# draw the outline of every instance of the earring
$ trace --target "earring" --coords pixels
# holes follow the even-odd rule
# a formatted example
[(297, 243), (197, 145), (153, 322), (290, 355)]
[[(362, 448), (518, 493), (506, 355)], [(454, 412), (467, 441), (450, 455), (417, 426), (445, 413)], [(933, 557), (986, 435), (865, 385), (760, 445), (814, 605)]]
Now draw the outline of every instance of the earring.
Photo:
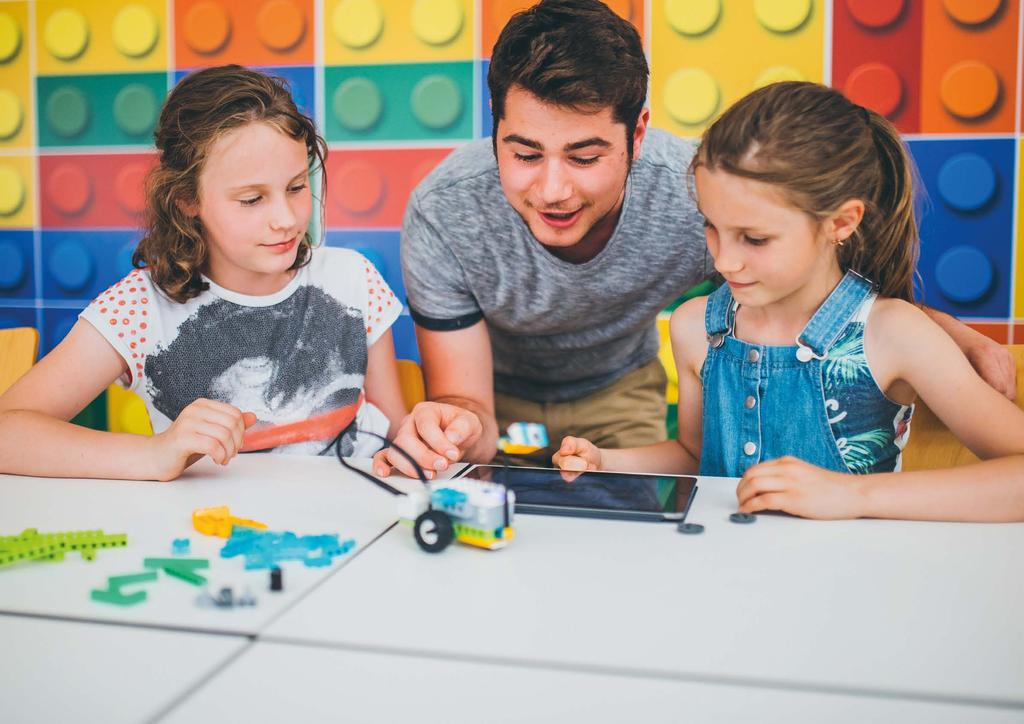
[(837, 237), (833, 240), (833, 244), (838, 247), (842, 247), (844, 243), (844, 240)]

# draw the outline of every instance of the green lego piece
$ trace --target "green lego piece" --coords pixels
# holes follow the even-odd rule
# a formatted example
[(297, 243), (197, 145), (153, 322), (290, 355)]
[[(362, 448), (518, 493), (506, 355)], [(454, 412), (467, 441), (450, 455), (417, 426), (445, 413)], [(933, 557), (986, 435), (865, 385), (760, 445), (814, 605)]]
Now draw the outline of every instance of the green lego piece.
[(209, 568), (209, 559), (185, 558), (146, 558), (143, 565), (148, 568), (161, 568), (169, 575), (195, 585), (202, 585), (208, 581), (205, 577), (196, 573), (195, 570)]
[(106, 534), (101, 530), (69, 531), (49, 533), (40, 533), (36, 528), (29, 528), (16, 535), (10, 536), (0, 536), (0, 567), (26, 560), (62, 561), (67, 551), (78, 551), (84, 560), (95, 560), (96, 550), (102, 548), (127, 546), (127, 534)]
[(119, 590), (99, 589), (92, 589), (91, 594), (92, 600), (104, 602), (122, 606), (131, 605), (145, 601), (147, 597), (147, 592), (142, 590), (129, 594), (123, 594)]
[(108, 588), (112, 590), (117, 589), (125, 585), (155, 581), (157, 578), (157, 571), (148, 571), (140, 573), (108, 577)]

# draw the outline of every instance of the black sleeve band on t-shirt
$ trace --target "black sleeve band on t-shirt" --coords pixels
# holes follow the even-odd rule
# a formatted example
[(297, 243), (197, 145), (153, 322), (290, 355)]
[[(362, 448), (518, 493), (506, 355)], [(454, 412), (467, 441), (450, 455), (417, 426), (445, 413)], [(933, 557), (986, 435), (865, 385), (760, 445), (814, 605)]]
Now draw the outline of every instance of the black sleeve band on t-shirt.
[(473, 312), (459, 317), (446, 319), (439, 319), (425, 316), (419, 313), (410, 306), (409, 308), (410, 314), (414, 322), (425, 329), (432, 331), (453, 331), (467, 328), (475, 324), (483, 318), (484, 314), (480, 311)]

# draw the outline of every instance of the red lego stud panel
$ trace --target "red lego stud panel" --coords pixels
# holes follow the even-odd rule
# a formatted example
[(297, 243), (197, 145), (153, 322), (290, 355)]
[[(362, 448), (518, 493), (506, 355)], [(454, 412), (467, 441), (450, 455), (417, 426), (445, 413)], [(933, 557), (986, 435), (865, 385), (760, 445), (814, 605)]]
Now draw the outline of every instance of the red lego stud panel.
[(123, 154), (119, 155), (66, 155), (44, 156), (39, 159), (41, 198), (41, 225), (46, 228), (67, 227), (139, 227), (145, 203), (144, 192), (145, 177), (156, 161), (155, 154)]
[(920, 125), (921, 52), (922, 6), (918, 0), (836, 0), (833, 11), (832, 66), (833, 85), (841, 90), (853, 101), (876, 111), (891, 120), (902, 132), (916, 132)]
[(1017, 74), (1018, 0), (931, 0), (923, 3), (921, 131), (926, 133), (939, 132), (1013, 132), (1015, 125)]
[(408, 198), (415, 187), (441, 160), (451, 152), (450, 148), (432, 149), (358, 150), (334, 150), (327, 160), (328, 192), (326, 222), (328, 228), (400, 227)]
[(314, 63), (314, 10), (312, 0), (177, 0), (174, 5), (175, 39), (175, 65), (179, 68), (195, 68), (230, 63), (261, 66), (310, 65)]

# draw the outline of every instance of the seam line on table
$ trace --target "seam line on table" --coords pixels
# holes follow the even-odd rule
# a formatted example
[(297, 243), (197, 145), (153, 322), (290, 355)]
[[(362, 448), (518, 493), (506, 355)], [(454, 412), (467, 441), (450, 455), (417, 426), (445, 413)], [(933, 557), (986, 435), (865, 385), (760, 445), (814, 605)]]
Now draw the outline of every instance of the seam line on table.
[(662, 669), (622, 668), (583, 663), (538, 660), (522, 658), (428, 651), (420, 649), (359, 644), (341, 644), (334, 642), (301, 640), (282, 636), (257, 635), (255, 643), (275, 643), (320, 648), (446, 660), (469, 663), (481, 663), (520, 668), (531, 668), (619, 676), (628, 678), (653, 679), (733, 686), (737, 685), (765, 689), (829, 694), (931, 703), (967, 705), (999, 709), (1024, 710), (1024, 701), (974, 696), (957, 696), (907, 690), (888, 690), (800, 681), (786, 682), (755, 677), (668, 671)]
[(154, 724), (167, 716), (186, 701), (192, 697), (202, 688), (220, 676), (239, 658), (252, 647), (255, 642), (251, 639), (223, 660), (217, 663), (208, 671), (203, 676), (199, 676), (193, 684), (189, 686), (180, 694), (172, 699), (169, 703), (145, 720), (146, 724)]
[(119, 627), (136, 628), (198, 634), (244, 638), (254, 640), (257, 636), (256, 632), (238, 631), (233, 631), (222, 629), (209, 629), (192, 626), (105, 619), (82, 616), (16, 611), (0, 609), (0, 615), (56, 621), (102, 625)]

